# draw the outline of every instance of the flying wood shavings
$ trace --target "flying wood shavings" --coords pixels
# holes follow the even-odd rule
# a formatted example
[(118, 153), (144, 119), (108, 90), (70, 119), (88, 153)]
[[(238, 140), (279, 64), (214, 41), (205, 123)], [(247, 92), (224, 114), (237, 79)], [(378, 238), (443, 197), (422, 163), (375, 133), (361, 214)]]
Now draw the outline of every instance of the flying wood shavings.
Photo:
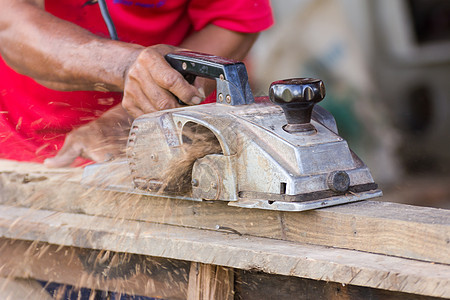
[(188, 127), (183, 132), (182, 155), (179, 157), (172, 160), (165, 173), (163, 176), (163, 184), (159, 191), (161, 192), (166, 191), (185, 194), (190, 192), (192, 188), (191, 182), (192, 180), (192, 169), (196, 160), (209, 154), (213, 154), (222, 153), (222, 149), (219, 142), (213, 132), (203, 126), (195, 125), (194, 126)]
[(19, 131), (21, 127), (23, 118), (21, 117), (20, 117), (17, 122), (16, 127), (15, 126), (16, 131)]

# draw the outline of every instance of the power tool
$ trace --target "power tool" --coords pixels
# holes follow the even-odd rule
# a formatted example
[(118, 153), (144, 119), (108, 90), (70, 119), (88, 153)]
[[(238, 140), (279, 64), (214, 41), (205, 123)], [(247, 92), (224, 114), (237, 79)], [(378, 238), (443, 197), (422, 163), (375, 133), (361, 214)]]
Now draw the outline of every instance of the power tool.
[(276, 81), (271, 84), (267, 97), (254, 97), (251, 90), (245, 65), (241, 62), (196, 52), (180, 51), (166, 55), (166, 60), (190, 82), (197, 76), (216, 79), (216, 103), (176, 108), (143, 115), (135, 119), (130, 130), (125, 158), (119, 161), (95, 164), (85, 167), (83, 178), (84, 184), (104, 189), (128, 193), (195, 201), (226, 201), (230, 206), (285, 211), (302, 211), (374, 198), (382, 195), (368, 168), (339, 135), (334, 116), (317, 104), (325, 97), (325, 88), (322, 80), (311, 78), (295, 78)]

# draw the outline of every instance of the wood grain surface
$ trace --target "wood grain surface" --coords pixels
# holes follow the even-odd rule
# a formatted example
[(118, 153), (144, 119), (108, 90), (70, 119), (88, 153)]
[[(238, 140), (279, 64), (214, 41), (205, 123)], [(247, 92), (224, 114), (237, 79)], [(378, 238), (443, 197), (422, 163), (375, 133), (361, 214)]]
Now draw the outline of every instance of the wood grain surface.
[(411, 206), (386, 202), (366, 201), (310, 211), (292, 213), (230, 207), (221, 202), (197, 202), (156, 197), (139, 196), (122, 193), (101, 191), (85, 187), (80, 184), (82, 169), (47, 169), (40, 164), (20, 163), (0, 160), (0, 203), (11, 205), (113, 218), (143, 221), (212, 230), (221, 229), (247, 235), (356, 250), (421, 260), (439, 263), (450, 264), (450, 210)]
[(256, 270), (270, 274), (275, 274), (348, 284), (435, 297), (450, 297), (450, 266), (446, 264), (439, 264), (358, 251), (316, 245), (243, 235), (239, 234), (130, 220), (121, 220), (105, 217), (14, 207), (2, 205), (0, 209), (0, 236), (4, 238), (46, 242), (52, 244), (135, 254), (188, 261), (246, 270)]

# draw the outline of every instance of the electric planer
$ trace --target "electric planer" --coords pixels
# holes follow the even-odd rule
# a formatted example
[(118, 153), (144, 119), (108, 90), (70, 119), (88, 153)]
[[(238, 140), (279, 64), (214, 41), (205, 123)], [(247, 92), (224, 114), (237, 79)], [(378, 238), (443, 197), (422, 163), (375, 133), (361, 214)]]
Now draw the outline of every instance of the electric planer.
[(377, 187), (368, 168), (350, 149), (346, 141), (339, 136), (335, 120), (329, 112), (317, 105), (325, 96), (325, 88), (322, 80), (310, 78), (295, 78), (273, 82), (269, 89), (269, 96), (254, 98), (250, 88), (244, 63), (215, 56), (187, 51), (181, 51), (166, 55), (166, 60), (191, 83), (198, 76), (216, 79), (217, 103), (182, 107), (143, 115), (134, 120), (129, 134), (126, 159), (86, 166), (83, 176), (83, 183), (97, 188), (128, 193), (197, 201), (226, 201), (230, 206), (285, 211), (301, 211), (358, 201), (381, 196), (382, 192)]

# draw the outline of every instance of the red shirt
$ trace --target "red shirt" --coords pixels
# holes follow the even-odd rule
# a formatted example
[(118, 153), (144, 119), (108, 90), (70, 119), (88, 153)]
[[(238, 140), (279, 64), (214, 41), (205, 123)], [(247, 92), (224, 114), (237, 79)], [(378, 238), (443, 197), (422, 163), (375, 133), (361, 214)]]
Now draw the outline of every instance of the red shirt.
[[(27, 161), (42, 162), (45, 158), (54, 156), (63, 144), (65, 135), (73, 129), (96, 119), (104, 112), (120, 102), (122, 97), (122, 93), (85, 91), (63, 92), (49, 89), (37, 83), (32, 79), (17, 73), (7, 66), (0, 56), (0, 158)], [(121, 41), (137, 43), (146, 46), (157, 44), (179, 45), (191, 32), (200, 30), (210, 23), (230, 30), (241, 32), (259, 32), (269, 27), (273, 22), (269, 0), (119, 0), (107, 0), (109, 11)], [(97, 4), (93, 5), (83, 5), (87, 0), (46, 0), (45, 5), (46, 11), (60, 18), (74, 23), (102, 37), (108, 37), (108, 32)]]

